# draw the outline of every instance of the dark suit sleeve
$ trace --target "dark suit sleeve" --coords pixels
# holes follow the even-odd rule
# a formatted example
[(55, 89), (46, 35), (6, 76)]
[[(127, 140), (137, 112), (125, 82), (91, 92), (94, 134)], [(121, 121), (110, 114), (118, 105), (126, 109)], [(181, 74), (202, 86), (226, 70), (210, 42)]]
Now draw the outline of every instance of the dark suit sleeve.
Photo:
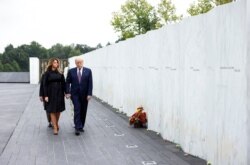
[(69, 94), (70, 92), (70, 85), (72, 81), (71, 70), (69, 70), (67, 74), (66, 81), (66, 94)]
[(44, 73), (41, 77), (40, 84), (39, 96), (42, 97), (44, 96), (44, 92), (43, 85)]
[(90, 72), (88, 82), (88, 95), (91, 96), (92, 96), (93, 84), (92, 76), (92, 72), (90, 69)]

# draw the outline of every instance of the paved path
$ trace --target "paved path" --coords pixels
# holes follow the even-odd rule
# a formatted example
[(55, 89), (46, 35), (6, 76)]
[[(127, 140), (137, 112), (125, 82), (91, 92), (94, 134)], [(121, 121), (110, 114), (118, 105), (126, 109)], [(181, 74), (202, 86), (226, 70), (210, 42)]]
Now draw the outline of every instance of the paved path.
[(0, 83), (0, 154), (1, 154), (8, 141), (12, 134), (23, 112), (36, 88), (36, 86), (35, 85), (23, 84), (10, 84)]
[[(135, 129), (129, 126), (125, 116), (117, 113), (107, 106), (94, 99), (90, 101), (85, 128), (85, 132), (79, 136), (75, 136), (73, 126), (69, 100), (65, 100), (67, 109), (62, 115), (60, 122), (60, 130), (58, 136), (53, 135), (52, 129), (48, 128), (45, 113), (41, 104), (38, 99), (38, 88), (36, 88), (23, 113), (9, 141), (1, 155), (0, 160), (1, 165), (69, 165), (147, 165), (206, 165), (205, 161), (191, 156), (184, 156), (184, 153), (177, 149), (174, 144), (163, 140), (153, 132), (142, 129)], [(34, 87), (26, 87), (29, 89)]]

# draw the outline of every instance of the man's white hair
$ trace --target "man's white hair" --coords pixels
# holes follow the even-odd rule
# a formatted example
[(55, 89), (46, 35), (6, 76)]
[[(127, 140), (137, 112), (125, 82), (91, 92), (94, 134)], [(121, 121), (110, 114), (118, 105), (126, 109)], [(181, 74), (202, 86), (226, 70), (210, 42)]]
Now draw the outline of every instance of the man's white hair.
[(77, 56), (75, 59), (76, 63), (78, 61), (83, 61), (83, 58), (81, 56)]

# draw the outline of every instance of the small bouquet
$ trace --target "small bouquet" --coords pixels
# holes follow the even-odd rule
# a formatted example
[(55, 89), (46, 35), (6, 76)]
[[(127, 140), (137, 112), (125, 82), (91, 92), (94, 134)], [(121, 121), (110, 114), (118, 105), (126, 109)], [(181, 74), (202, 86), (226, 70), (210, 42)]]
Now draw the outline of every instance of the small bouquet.
[(147, 117), (145, 112), (142, 111), (144, 110), (142, 106), (141, 106), (139, 107), (138, 107), (135, 113), (130, 117), (129, 122), (130, 125), (134, 125), (135, 128), (141, 128), (146, 127), (147, 121)]

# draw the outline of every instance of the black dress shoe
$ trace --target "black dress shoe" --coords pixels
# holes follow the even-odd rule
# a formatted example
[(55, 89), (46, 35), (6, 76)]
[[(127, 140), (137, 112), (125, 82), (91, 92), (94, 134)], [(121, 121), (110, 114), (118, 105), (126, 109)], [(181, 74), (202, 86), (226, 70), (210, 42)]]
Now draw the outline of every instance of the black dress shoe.
[(80, 135), (80, 131), (79, 130), (75, 130), (75, 135), (78, 136)]
[(84, 129), (82, 128), (78, 130), (81, 132), (84, 132)]

